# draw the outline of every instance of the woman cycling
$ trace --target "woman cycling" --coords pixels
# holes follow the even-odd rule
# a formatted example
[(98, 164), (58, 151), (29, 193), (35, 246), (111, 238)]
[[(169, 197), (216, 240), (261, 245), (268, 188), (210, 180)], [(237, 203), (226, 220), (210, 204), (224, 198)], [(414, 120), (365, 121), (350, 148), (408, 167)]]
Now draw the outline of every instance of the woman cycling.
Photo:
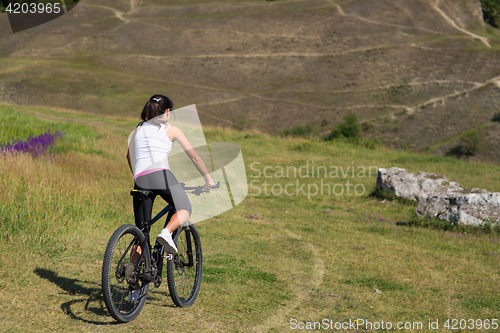
[[(136, 227), (140, 229), (144, 228), (143, 222), (151, 219), (152, 209), (155, 198), (158, 194), (166, 201), (173, 206), (176, 212), (171, 218), (168, 224), (157, 237), (157, 241), (164, 246), (167, 253), (176, 254), (177, 249), (172, 239), (172, 232), (188, 220), (191, 214), (191, 205), (185, 192), (171, 171), (168, 159), (168, 155), (172, 148), (173, 142), (177, 141), (205, 180), (204, 190), (209, 191), (215, 185), (211, 178), (204, 162), (192, 147), (185, 135), (178, 127), (170, 125), (168, 121), (174, 104), (168, 97), (161, 95), (153, 95), (144, 107), (140, 116), (142, 120), (132, 134), (127, 155), (128, 164), (134, 176), (134, 189), (145, 190), (152, 190), (154, 194), (144, 201), (134, 197), (133, 202)], [(143, 216), (143, 204), (146, 205), (146, 217)]]

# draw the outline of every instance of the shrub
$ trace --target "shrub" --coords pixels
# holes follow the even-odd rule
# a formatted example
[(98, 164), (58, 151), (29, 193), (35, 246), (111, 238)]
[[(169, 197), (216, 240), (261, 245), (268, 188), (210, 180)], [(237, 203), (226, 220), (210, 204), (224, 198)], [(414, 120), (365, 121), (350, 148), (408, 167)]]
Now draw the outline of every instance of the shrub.
[(305, 141), (299, 143), (293, 144), (288, 147), (289, 149), (289, 150), (301, 152), (305, 151), (309, 151), (311, 147), (311, 143), (309, 141)]
[(483, 16), (484, 21), (494, 27), (497, 28), (499, 27), (500, 19), (500, 0), (481, 0), (481, 4), (482, 8)]
[(323, 136), (323, 140), (326, 141), (331, 141), (335, 139), (340, 138), (341, 136), (340, 132), (337, 130), (332, 130), (331, 132)]
[(471, 156), (475, 155), (480, 145), (481, 141), (481, 135), (479, 129), (474, 129), (463, 136), (461, 140), (459, 145), (451, 149), (447, 154), (448, 155), (459, 157), (466, 156)]
[(233, 117), (230, 119), (232, 123), (234, 129), (238, 131), (242, 131), (246, 126), (246, 119), (240, 119), (236, 117)]
[(480, 132), (479, 130), (475, 130), (465, 135), (462, 140), (463, 153), (466, 155), (474, 155), (479, 147), (481, 138)]
[(358, 144), (359, 144), (366, 147), (370, 149), (374, 149), (378, 147), (382, 146), (382, 145), (381, 141), (377, 138), (376, 138), (373, 140), (368, 139), (364, 138), (360, 138)]
[(338, 131), (339, 130), (341, 134), (347, 138), (358, 138), (361, 131), (361, 127), (356, 115), (354, 113), (350, 113), (344, 118), (344, 122), (340, 123), (338, 127)]
[(290, 127), (284, 130), (280, 133), (284, 136), (301, 137), (307, 137), (311, 136), (314, 129), (314, 125), (311, 123), (309, 123), (302, 126), (300, 125)]
[(337, 138), (345, 138), (353, 140), (357, 140), (361, 131), (361, 126), (357, 118), (356, 114), (350, 113), (344, 117), (344, 121), (338, 124), (337, 129), (332, 131), (323, 138), (326, 142)]

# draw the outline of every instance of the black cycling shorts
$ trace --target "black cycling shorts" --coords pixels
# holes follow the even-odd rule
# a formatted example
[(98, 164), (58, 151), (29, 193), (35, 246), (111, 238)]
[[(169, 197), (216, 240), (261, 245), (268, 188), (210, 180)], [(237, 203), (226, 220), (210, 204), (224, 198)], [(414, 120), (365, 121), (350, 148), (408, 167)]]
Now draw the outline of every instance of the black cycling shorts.
[(157, 195), (159, 195), (168, 203), (174, 207), (176, 211), (183, 210), (187, 210), (191, 216), (192, 210), (190, 202), (185, 192), (173, 174), (170, 170), (160, 170), (146, 175), (137, 177), (135, 180), (134, 189), (145, 190), (152, 190), (154, 194), (144, 201), (146, 209), (146, 220), (143, 215), (143, 209), (141, 199), (134, 197), (133, 202), (135, 221), (136, 226), (142, 230), (144, 226), (142, 222), (151, 220), (152, 209), (154, 201)]

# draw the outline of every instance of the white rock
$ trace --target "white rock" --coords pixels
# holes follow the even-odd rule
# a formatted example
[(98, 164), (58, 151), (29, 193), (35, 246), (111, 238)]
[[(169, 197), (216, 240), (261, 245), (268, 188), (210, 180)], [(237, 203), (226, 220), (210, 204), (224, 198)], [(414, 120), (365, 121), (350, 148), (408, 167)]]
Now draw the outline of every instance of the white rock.
[(404, 169), (394, 167), (389, 169), (379, 169), (377, 177), (377, 189), (384, 191), (390, 191), (401, 197), (418, 201), (416, 214), (433, 217), (449, 221), (471, 225), (482, 225), (485, 223), (490, 223), (495, 224), (500, 223), (500, 193), (496, 192), (492, 193), (485, 190), (477, 189), (468, 192), (459, 184), (449, 180), (445, 177), (430, 173), (420, 172), (416, 174), (411, 173)]

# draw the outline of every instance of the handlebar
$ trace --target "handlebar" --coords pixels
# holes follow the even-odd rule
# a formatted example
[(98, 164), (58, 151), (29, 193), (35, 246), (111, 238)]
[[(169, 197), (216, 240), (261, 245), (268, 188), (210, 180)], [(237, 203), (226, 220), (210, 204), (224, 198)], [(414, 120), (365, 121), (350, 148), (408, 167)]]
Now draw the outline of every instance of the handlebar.
[[(202, 185), (195, 187), (187, 187), (186, 188), (185, 183), (180, 183), (180, 184), (185, 191), (192, 191), (191, 194), (195, 194), (197, 196), (204, 192), (210, 192), (208, 191), (204, 191), (203, 189), (203, 185)], [(220, 181), (218, 181), (215, 185), (210, 188), (212, 189), (220, 188)]]

